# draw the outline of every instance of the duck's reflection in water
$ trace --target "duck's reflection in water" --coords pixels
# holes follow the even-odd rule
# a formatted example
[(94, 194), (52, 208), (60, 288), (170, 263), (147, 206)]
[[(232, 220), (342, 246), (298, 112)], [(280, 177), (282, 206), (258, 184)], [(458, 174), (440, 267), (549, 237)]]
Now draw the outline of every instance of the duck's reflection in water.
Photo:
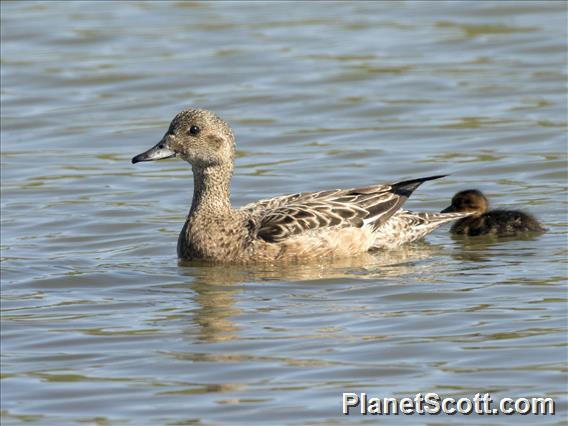
[(194, 293), (191, 300), (199, 306), (194, 311), (194, 321), (200, 328), (199, 339), (209, 342), (216, 342), (234, 339), (238, 333), (238, 328), (231, 319), (242, 313), (237, 306), (238, 295), (247, 289), (240, 284), (258, 284), (262, 282), (296, 282), (321, 281), (323, 286), (327, 280), (345, 279), (352, 282), (353, 280), (394, 278), (423, 271), (433, 264), (426, 259), (432, 258), (434, 254), (442, 252), (443, 247), (422, 242), (395, 250), (382, 251), (355, 257), (337, 259), (301, 264), (218, 265), (184, 261), (179, 262), (179, 271), (182, 276), (186, 276), (192, 280), (187, 285)]
[(467, 262), (493, 262), (497, 259), (503, 259), (508, 256), (514, 256), (525, 257), (539, 255), (535, 246), (526, 244), (526, 242), (539, 239), (542, 235), (534, 234), (526, 234), (526, 235), (506, 237), (499, 237), (492, 235), (487, 235), (471, 237), (466, 235), (450, 235), (451, 238), (457, 246), (457, 250), (452, 250), (451, 255), (455, 260)]

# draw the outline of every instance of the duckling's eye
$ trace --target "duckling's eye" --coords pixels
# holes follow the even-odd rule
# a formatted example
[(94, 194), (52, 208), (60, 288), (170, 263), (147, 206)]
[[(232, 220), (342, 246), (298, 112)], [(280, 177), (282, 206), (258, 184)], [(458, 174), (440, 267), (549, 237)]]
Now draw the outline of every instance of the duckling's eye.
[(199, 134), (201, 129), (197, 126), (193, 125), (190, 128), (188, 133), (195, 136), (195, 135)]

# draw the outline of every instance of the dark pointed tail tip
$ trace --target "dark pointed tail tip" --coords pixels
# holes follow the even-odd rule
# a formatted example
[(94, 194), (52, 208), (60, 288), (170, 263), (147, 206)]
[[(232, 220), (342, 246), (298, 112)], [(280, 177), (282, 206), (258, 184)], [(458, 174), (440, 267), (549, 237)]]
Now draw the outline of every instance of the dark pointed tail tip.
[(443, 175), (438, 175), (421, 178), (398, 182), (392, 185), (392, 192), (396, 193), (396, 194), (404, 196), (409, 197), (412, 193), (415, 190), (423, 183), (427, 181), (439, 179), (448, 176), (447, 174)]

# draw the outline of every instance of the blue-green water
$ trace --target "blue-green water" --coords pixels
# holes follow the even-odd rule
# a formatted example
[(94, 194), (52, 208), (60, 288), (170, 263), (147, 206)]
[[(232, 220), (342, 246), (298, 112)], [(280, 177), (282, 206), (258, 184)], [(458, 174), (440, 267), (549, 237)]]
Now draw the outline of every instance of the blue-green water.
[[(561, 424), (566, 418), (566, 275), (567, 269), (566, 6), (565, 2), (351, 2), (347, 3), (2, 2), (1, 172), (2, 182), (2, 424), (190, 424), (493, 423)], [(176, 239), (190, 205), (192, 184), (189, 166), (174, 160), (132, 166), (129, 158), (158, 142), (175, 113), (190, 105), (212, 109), (234, 125), (239, 151), (231, 198), (236, 205), (284, 193), (378, 183), (442, 173), (452, 176), (423, 185), (406, 205), (413, 210), (441, 210), (457, 190), (476, 187), (486, 192), (495, 206), (526, 209), (539, 217), (550, 231), (538, 238), (502, 241), (454, 239), (442, 228), (422, 243), (368, 258), (290, 267), (213, 267), (177, 264)], [(558, 401), (556, 417), (434, 416), (383, 418), (340, 415), (342, 391), (402, 397), (432, 391), (452, 398), (490, 392), (493, 397), (548, 396)]]

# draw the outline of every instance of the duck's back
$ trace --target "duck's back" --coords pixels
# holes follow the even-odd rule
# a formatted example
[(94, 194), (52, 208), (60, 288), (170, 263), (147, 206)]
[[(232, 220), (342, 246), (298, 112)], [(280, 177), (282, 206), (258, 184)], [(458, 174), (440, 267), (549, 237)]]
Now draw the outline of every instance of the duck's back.
[(492, 210), (480, 216), (464, 218), (453, 225), (450, 231), (455, 234), (472, 236), (491, 235), (502, 237), (513, 236), (524, 233), (540, 233), (545, 231), (541, 224), (532, 216), (521, 211), (505, 210)]

